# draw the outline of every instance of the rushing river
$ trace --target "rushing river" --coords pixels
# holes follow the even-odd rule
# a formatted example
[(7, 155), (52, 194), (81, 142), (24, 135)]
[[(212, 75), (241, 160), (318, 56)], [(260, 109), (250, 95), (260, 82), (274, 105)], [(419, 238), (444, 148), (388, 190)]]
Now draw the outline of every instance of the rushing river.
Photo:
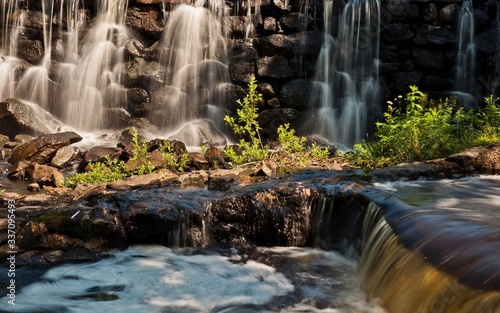
[[(27, 313), (48, 312), (55, 313), (62, 312), (155, 312), (159, 313), (190, 312), (327, 312), (378, 313), (385, 312), (374, 302), (369, 302), (359, 288), (355, 273), (355, 264), (337, 253), (305, 248), (258, 248), (239, 253), (235, 248), (200, 251), (176, 251), (160, 246), (134, 246), (125, 251), (115, 253), (113, 257), (95, 263), (67, 264), (50, 269), (36, 281), (24, 287), (16, 299), (16, 306), (0, 312), (23, 312)], [(1, 302), (6, 303), (5, 297)]]

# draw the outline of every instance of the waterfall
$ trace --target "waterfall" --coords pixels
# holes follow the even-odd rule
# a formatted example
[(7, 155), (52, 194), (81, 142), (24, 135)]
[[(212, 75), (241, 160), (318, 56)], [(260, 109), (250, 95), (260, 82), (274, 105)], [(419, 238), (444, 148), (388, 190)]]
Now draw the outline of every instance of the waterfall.
[(367, 113), (374, 106), (378, 104), (378, 70), (380, 6), (378, 0), (349, 0), (341, 10), (338, 20), (338, 26), (332, 23), (335, 19), (338, 11), (337, 2), (325, 0), (323, 15), (325, 36), (323, 47), (318, 58), (315, 89), (311, 102), (311, 107), (313, 107), (314, 125), (308, 132), (321, 135), (332, 143), (338, 143), (348, 147), (359, 141), (365, 137), (368, 118)]
[[(106, 107), (117, 105), (116, 103), (104, 103), (104, 98), (107, 92), (120, 82), (120, 78), (116, 70), (115, 66), (123, 62), (123, 53), (122, 48), (125, 42), (132, 37), (125, 25), (125, 18), (128, 4), (126, 0), (102, 0), (97, 2), (97, 16), (96, 20), (83, 39), (79, 58), (74, 60), (75, 51), (68, 51), (66, 58), (68, 63), (62, 65), (58, 77), (59, 83), (63, 86), (62, 105), (62, 115), (64, 122), (78, 129), (89, 131), (97, 130), (103, 127), (104, 117), (104, 111)], [(77, 42), (79, 21), (74, 21), (67, 39), (71, 42)], [(76, 15), (77, 11), (73, 10), (71, 15)], [(70, 49), (75, 45), (69, 45)]]
[(459, 17), (459, 29), (458, 48), (456, 64), (456, 91), (465, 93), (470, 95), (474, 95), (474, 78), (475, 56), (476, 52), (474, 40), (474, 21), (473, 4), (471, 0), (464, 0), (462, 6)]
[[(497, 44), (497, 49), (494, 60), (494, 64), (493, 79), (492, 86), (493, 96), (496, 97), (500, 97), (500, 46), (499, 48)], [(496, 2), (496, 13), (497, 33), (497, 42), (500, 42), (500, 3)]]
[[(226, 25), (224, 25), (225, 7), (223, 2), (215, 0), (210, 0), (206, 8), (204, 0), (197, 2), (194, 6), (181, 4), (169, 14), (161, 42), (161, 50), (160, 63), (168, 69), (164, 86), (152, 86), (153, 92), (150, 116), (150, 120), (155, 124), (170, 131), (174, 130), (203, 116), (207, 105), (217, 105), (220, 103), (213, 103), (217, 99), (215, 91), (218, 85), (229, 81), (228, 70), (226, 63), (227, 55), (226, 39), (227, 35)], [(186, 144), (199, 144), (195, 137), (194, 141)]]
[(25, 16), (24, 12), (17, 12), (17, 16), (13, 16), (18, 7), (18, 1), (2, 0), (1, 4), (0, 19), (0, 74), (0, 101), (14, 96), (15, 86), (15, 82), (18, 75), (18, 66), (20, 62), (15, 56), (17, 55), (17, 46), (19, 33)]

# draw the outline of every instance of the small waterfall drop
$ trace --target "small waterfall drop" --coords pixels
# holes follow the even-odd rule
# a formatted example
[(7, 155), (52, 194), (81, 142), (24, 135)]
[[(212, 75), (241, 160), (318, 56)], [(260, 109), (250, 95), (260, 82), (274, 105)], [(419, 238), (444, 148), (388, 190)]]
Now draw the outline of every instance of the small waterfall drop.
[(456, 65), (456, 91), (465, 93), (470, 95), (474, 95), (474, 82), (475, 60), (476, 49), (474, 39), (474, 21), (473, 4), (471, 0), (464, 0), (459, 15), (459, 30), (458, 47)]
[[(339, 143), (348, 147), (364, 138), (366, 134), (367, 114), (373, 106), (378, 105), (378, 70), (380, 5), (378, 0), (349, 0), (343, 8), (338, 8), (338, 3), (330, 0), (324, 0), (324, 27), (325, 33), (323, 47), (318, 58), (315, 89), (312, 94), (311, 105), (314, 109), (314, 125), (308, 132), (321, 135), (332, 143)], [(338, 25), (333, 23), (339, 10)]]
[[(59, 74), (59, 83), (64, 86), (64, 93), (62, 97), (62, 102), (67, 104), (62, 106), (63, 111), (61, 115), (66, 123), (78, 129), (90, 131), (102, 128), (105, 116), (104, 111), (106, 105), (113, 105), (113, 101), (107, 104), (103, 101), (106, 94), (113, 85), (118, 84), (120, 79), (115, 66), (123, 62), (123, 53), (122, 48), (125, 42), (132, 37), (125, 25), (125, 17), (129, 1), (123, 0), (112, 0), (106, 1), (102, 0), (97, 2), (98, 17), (82, 41), (81, 56), (75, 63), (73, 50), (66, 54), (68, 63), (62, 66), (62, 70)], [(78, 24), (74, 24), (71, 31), (78, 31)], [(68, 38), (74, 38), (79, 35), (73, 32)]]
[[(229, 81), (228, 68), (226, 64), (227, 56), (226, 38), (228, 32), (224, 23), (224, 18), (226, 9), (223, 2), (215, 0), (210, 0), (205, 8), (205, 1), (200, 0), (194, 6), (182, 4), (177, 7), (169, 14), (168, 19), (161, 42), (161, 53), (160, 62), (167, 70), (164, 86), (153, 86), (152, 107), (150, 114), (150, 120), (155, 124), (170, 131), (175, 130), (198, 119), (207, 117), (208, 106), (212, 105), (219, 106), (223, 100), (218, 99), (216, 91), (219, 85)], [(200, 145), (196, 138), (192, 138), (194, 142), (187, 142), (188, 145)]]

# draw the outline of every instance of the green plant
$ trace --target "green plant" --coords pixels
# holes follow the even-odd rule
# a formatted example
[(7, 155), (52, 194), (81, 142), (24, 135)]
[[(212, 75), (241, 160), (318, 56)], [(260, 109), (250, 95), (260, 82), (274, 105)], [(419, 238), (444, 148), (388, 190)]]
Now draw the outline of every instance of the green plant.
[(243, 100), (239, 99), (237, 101), (240, 107), (237, 111), (238, 118), (236, 118), (226, 115), (224, 120), (232, 129), (234, 133), (242, 137), (238, 143), (239, 150), (241, 150), (241, 154), (236, 153), (231, 147), (226, 148), (226, 153), (231, 161), (236, 164), (241, 164), (247, 162), (262, 160), (267, 156), (268, 147), (263, 145), (259, 131), (261, 129), (258, 120), (259, 115), (257, 106), (263, 102), (262, 94), (257, 92), (257, 81), (253, 77), (248, 84), (249, 90)]
[(67, 178), (65, 182), (65, 186), (73, 188), (78, 183), (92, 183), (111, 182), (124, 179), (129, 176), (126, 171), (124, 167), (124, 163), (116, 160), (110, 161), (108, 157), (104, 162), (97, 162), (89, 165), (89, 171), (82, 173), (78, 173), (73, 176)]
[[(405, 96), (406, 107), (404, 112), (399, 109), (394, 108), (392, 102), (388, 102), (388, 108), (384, 115), (384, 121), (376, 123), (377, 130), (374, 135), (374, 141), (363, 141), (354, 146), (354, 151), (343, 155), (351, 162), (358, 165), (368, 167), (377, 167), (406, 162), (419, 161), (443, 157), (449, 155), (478, 144), (489, 144), (500, 140), (500, 111), (499, 100), (489, 97), (485, 99), (486, 106), (476, 111), (466, 111), (462, 109), (454, 110), (456, 103), (455, 99), (428, 100), (427, 95), (422, 92), (415, 86), (410, 86), (410, 92)], [(400, 97), (396, 100), (401, 104)]]
[(138, 132), (135, 127), (131, 127), (130, 130), (132, 137), (131, 143), (133, 147), (133, 156), (128, 160), (132, 165), (132, 174), (138, 174), (140, 175), (152, 173), (154, 169), (154, 167), (148, 159), (149, 155), (148, 148), (148, 142), (140, 142)]
[(289, 122), (285, 124), (281, 125), (277, 128), (278, 138), (281, 147), (284, 151), (288, 153), (292, 153), (301, 152), (305, 150), (305, 146), (306, 138), (304, 137), (299, 137), (295, 135), (295, 130), (290, 128)]
[(179, 156), (176, 156), (173, 148), (171, 144), (167, 141), (163, 141), (160, 145), (159, 149), (162, 153), (162, 157), (166, 168), (175, 169), (182, 172), (186, 169), (189, 158), (189, 153), (183, 153)]
[(321, 147), (316, 145), (318, 144), (314, 143), (313, 143), (309, 149), (309, 151), (311, 155), (314, 160), (323, 160), (328, 159), (329, 155), (330, 157), (330, 152), (328, 148), (326, 147)]

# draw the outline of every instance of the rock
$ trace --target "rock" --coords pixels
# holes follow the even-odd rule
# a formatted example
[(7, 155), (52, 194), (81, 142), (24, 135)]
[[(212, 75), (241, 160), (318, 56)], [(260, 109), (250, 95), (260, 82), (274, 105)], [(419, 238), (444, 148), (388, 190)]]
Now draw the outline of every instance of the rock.
[(498, 43), (498, 39), (500, 36), (500, 29), (490, 29), (479, 34), (476, 39), (476, 46), (478, 50), (488, 54), (499, 53), (500, 53), (500, 49)]
[(456, 37), (454, 33), (450, 30), (446, 28), (439, 26), (434, 26), (426, 24), (419, 26), (416, 35), (414, 39), (414, 43), (418, 45), (433, 44), (441, 45), (454, 44), (456, 43)]
[(277, 130), (279, 126), (288, 123), (293, 125), (295, 120), (300, 116), (300, 112), (294, 109), (288, 108), (278, 108), (280, 109), (265, 110), (260, 113), (258, 120), (261, 127), (261, 135), (263, 139), (272, 141), (277, 139)]
[(231, 112), (235, 113), (237, 108), (239, 108), (237, 101), (238, 99), (242, 99), (246, 96), (246, 92), (244, 88), (240, 86), (234, 84), (228, 83), (222, 83), (217, 85), (216, 90), (219, 99), (221, 99), (224, 101), (220, 104), (225, 108), (227, 108)]
[(28, 178), (35, 182), (41, 187), (45, 186), (58, 187), (63, 186), (65, 179), (63, 175), (54, 167), (44, 165), (40, 165), (35, 163), (29, 166), (26, 171)]
[(453, 89), (455, 85), (454, 79), (449, 76), (445, 77), (429, 75), (426, 75), (422, 80), (420, 84), (422, 90), (430, 91), (434, 91), (441, 92), (447, 90), (453, 90)]
[(221, 191), (227, 191), (234, 182), (234, 178), (230, 177), (219, 177), (209, 176), (207, 184), (208, 184), (208, 190)]
[(188, 163), (188, 166), (197, 170), (208, 170), (210, 166), (209, 162), (201, 153), (197, 152), (190, 152), (189, 155), (187, 165)]
[[(142, 175), (133, 175), (129, 177), (125, 180), (123, 180), (112, 182), (107, 185), (107, 188), (115, 190), (121, 190), (140, 189), (145, 187), (149, 187), (156, 184), (161, 180), (166, 178), (165, 174), (153, 173)], [(178, 176), (172, 173), (169, 178), (177, 177)]]
[(312, 22), (313, 21), (312, 17), (308, 14), (292, 12), (285, 15), (280, 18), (280, 24), (283, 29), (285, 33), (290, 33), (300, 31), (305, 31)]
[(123, 108), (108, 108), (103, 111), (104, 119), (104, 128), (110, 128), (114, 129), (127, 127), (131, 125), (131, 117), (130, 113)]
[(454, 26), (457, 25), (457, 18), (461, 8), (459, 4), (454, 3), (445, 6), (440, 10), (438, 16), (441, 23)]
[(153, 85), (163, 85), (166, 74), (166, 70), (160, 63), (153, 61), (149, 62), (142, 58), (138, 57), (129, 62), (119, 64), (117, 70), (122, 78), (122, 82), (125, 87), (130, 88), (138, 87), (148, 89)]
[(372, 172), (373, 176), (379, 179), (386, 180), (398, 180), (403, 178), (407, 178), (411, 180), (414, 180), (425, 177), (428, 178), (440, 178), (439, 173), (436, 168), (433, 164), (417, 163), (406, 163), (395, 166), (384, 168), (377, 169)]
[(273, 98), (267, 101), (267, 105), (268, 105), (273, 108), (275, 109), (280, 108), (280, 102), (278, 98), (276, 97)]
[(281, 34), (274, 34), (272, 35), (266, 36), (256, 39), (255, 40), (263, 55), (265, 56), (282, 55), (289, 58), (294, 56), (298, 54), (300, 50), (300, 42), (296, 41), (294, 37)]
[(122, 152), (122, 148), (109, 147), (99, 146), (95, 146), (97, 147), (93, 147), (86, 152), (84, 157), (84, 161), (87, 163), (103, 162), (107, 160), (107, 159), (111, 160), (115, 160), (118, 159)]
[(407, 21), (417, 19), (419, 16), (419, 9), (417, 4), (404, 0), (387, 0), (384, 4), (382, 10), (387, 10), (390, 14), (392, 21)]
[(283, 79), (292, 78), (293, 74), (288, 62), (284, 57), (279, 55), (274, 55), (276, 56), (259, 58), (257, 61), (257, 73), (260, 77), (274, 79)]
[(32, 105), (13, 99), (8, 99), (0, 103), (0, 125), (2, 125), (2, 132), (11, 138), (19, 134), (25, 134), (38, 135), (51, 132), (50, 130), (44, 123), (44, 119), (39, 118), (39, 113)]
[(204, 157), (207, 159), (211, 166), (225, 166), (226, 164), (223, 152), (218, 148), (213, 146), (208, 148), (207, 148), (204, 153)]
[(8, 176), (10, 178), (23, 179), (27, 178), (26, 173), (27, 168), (29, 167), (30, 163), (23, 161), (19, 161), (15, 163), (14, 163), (12, 167), (9, 169)]
[(429, 49), (419, 48), (415, 48), (412, 52), (414, 62), (417, 68), (420, 69), (435, 71), (443, 71), (445, 68), (445, 60), (443, 55), (440, 50)]
[(228, 41), (230, 54), (231, 59), (230, 60), (231, 64), (241, 62), (248, 62), (256, 60), (258, 56), (257, 50), (254, 48), (253, 43), (251, 39), (233, 39)]
[(275, 33), (277, 30), (277, 26), (276, 19), (273, 17), (265, 17), (263, 21), (263, 30), (265, 34), (268, 33)]
[(284, 84), (281, 90), (279, 97), (280, 101), (286, 105), (299, 111), (303, 111), (307, 109), (309, 101), (314, 84), (311, 80), (305, 79), (297, 79), (291, 81)]
[(231, 63), (229, 66), (229, 70), (231, 81), (236, 84), (242, 84), (246, 85), (250, 82), (251, 78), (255, 77), (255, 62), (239, 62), (237, 63)]
[(171, 136), (176, 139), (181, 141), (189, 146), (199, 146), (203, 145), (208, 146), (221, 146), (226, 144), (226, 139), (223, 134), (218, 131), (211, 121), (205, 120), (198, 120), (185, 125)]
[(57, 150), (54, 156), (51, 161), (51, 165), (57, 168), (65, 168), (71, 165), (72, 162), (78, 160), (81, 155), (80, 149), (76, 147), (69, 146), (65, 146)]
[(31, 136), (26, 134), (17, 134), (14, 138), (13, 142), (24, 143), (25, 143), (34, 139), (35, 138)]
[(143, 103), (147, 103), (150, 101), (149, 96), (146, 90), (141, 88), (131, 88), (127, 90), (127, 110), (130, 112), (134, 112), (134, 111), (139, 104)]
[(9, 159), (8, 162), (12, 164), (22, 160), (44, 164), (50, 161), (58, 149), (71, 144), (81, 141), (82, 137), (73, 132), (63, 132), (54, 134), (42, 135), (30, 141), (20, 145), (13, 149), (12, 155)]
[(409, 39), (413, 38), (414, 34), (408, 24), (396, 23), (392, 23), (382, 28), (380, 36), (384, 41), (389, 42), (398, 42), (405, 41)]
[(196, 187), (203, 187), (207, 184), (208, 178), (208, 174), (203, 170), (198, 170), (200, 171), (195, 171), (187, 173), (181, 174), (178, 178), (181, 187), (195, 186)]
[(273, 174), (273, 170), (268, 166), (264, 163), (262, 163), (255, 169), (251, 175), (252, 176), (260, 176), (269, 177)]
[(398, 72), (394, 73), (394, 79), (396, 82), (396, 90), (397, 90), (399, 94), (405, 94), (409, 91), (408, 86), (411, 85), (419, 85), (423, 77), (423, 73), (418, 71), (415, 71), (411, 72)]
[(423, 19), (427, 22), (432, 24), (432, 23), (436, 22), (438, 15), (438, 13), (436, 5), (434, 3), (430, 3), (424, 8), (422, 13)]
[(125, 50), (128, 55), (129, 58), (144, 57), (145, 55), (145, 49), (143, 43), (136, 39), (131, 39), (127, 41), (126, 41), (124, 45)]
[(44, 52), (42, 42), (38, 40), (32, 40), (22, 39), (17, 41), (17, 50), (19, 58), (28, 62), (35, 65), (39, 63), (44, 57)]
[(40, 191), (41, 187), (38, 183), (32, 183), (27, 186), (28, 191)]
[(188, 107), (189, 105), (190, 99), (187, 93), (184, 92), (175, 87), (167, 85), (166, 85), (154, 90), (151, 94), (151, 100), (153, 111), (149, 113), (151, 122), (154, 124), (162, 125), (164, 123), (166, 111), (176, 109), (179, 107)]
[(143, 35), (147, 38), (154, 42), (160, 39), (162, 34), (164, 25), (162, 21), (162, 17), (159, 10), (149, 10), (147, 9), (141, 10), (141, 8), (135, 7), (129, 7), (126, 17), (126, 25), (135, 31)]
[(271, 99), (275, 97), (276, 95), (275, 91), (272, 85), (266, 82), (259, 82), (258, 84), (258, 88), (257, 90), (261, 93), (262, 93), (265, 99)]
[(8, 136), (1, 134), (0, 135), (0, 147), (3, 147), (5, 143), (9, 142), (10, 140)]

